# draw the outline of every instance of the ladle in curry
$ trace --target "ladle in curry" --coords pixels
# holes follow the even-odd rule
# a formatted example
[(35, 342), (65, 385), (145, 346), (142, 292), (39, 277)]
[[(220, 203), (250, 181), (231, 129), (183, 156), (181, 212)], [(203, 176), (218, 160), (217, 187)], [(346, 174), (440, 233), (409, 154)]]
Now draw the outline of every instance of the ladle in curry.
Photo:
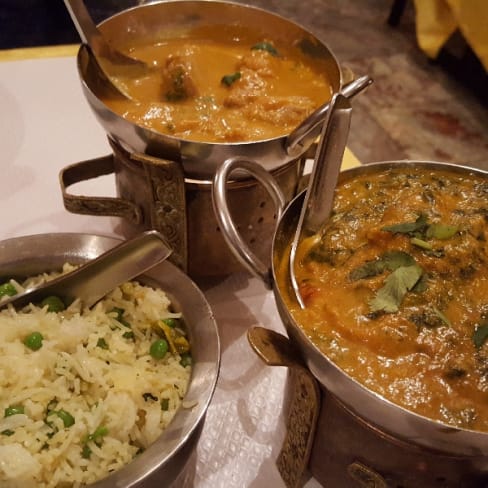
[(289, 270), (291, 284), (298, 302), (302, 309), (306, 307), (295, 274), (295, 267), (300, 259), (299, 252), (304, 239), (312, 239), (311, 245), (320, 239), (321, 231), (329, 218), (333, 207), (334, 193), (337, 182), (349, 132), (352, 107), (347, 98), (340, 94), (336, 94), (332, 99), (318, 144), (298, 223), (290, 251)]
[(84, 0), (64, 0), (65, 5), (78, 32), (83, 43), (89, 47), (101, 71), (105, 76), (107, 80), (113, 87), (117, 95), (127, 98), (132, 97), (127, 93), (123, 78), (138, 78), (144, 76), (154, 68), (142, 61), (126, 55), (111, 45), (104, 37), (95, 24), (83, 1)]
[(172, 252), (159, 232), (152, 230), (143, 233), (134, 238), (124, 242), (71, 272), (49, 281), (43, 285), (31, 289), (5, 300), (0, 301), (0, 309), (10, 304), (17, 308), (21, 308), (30, 303), (39, 303), (48, 296), (57, 296), (65, 303), (69, 303), (77, 298), (81, 300), (83, 306), (90, 307), (119, 285), (142, 274), (169, 257)]

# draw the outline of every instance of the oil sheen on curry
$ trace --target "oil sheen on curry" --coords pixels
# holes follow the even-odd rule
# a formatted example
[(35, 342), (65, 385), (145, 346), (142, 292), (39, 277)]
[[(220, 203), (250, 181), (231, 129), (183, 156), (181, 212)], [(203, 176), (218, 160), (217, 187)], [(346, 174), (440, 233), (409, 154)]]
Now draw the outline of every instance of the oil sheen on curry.
[(156, 43), (132, 47), (128, 50), (132, 56), (157, 67), (145, 78), (122, 80), (133, 100), (103, 100), (108, 107), (131, 122), (157, 132), (182, 139), (205, 142), (243, 142), (265, 140), (286, 135), (320, 105), (330, 99), (332, 90), (319, 63), (313, 63), (299, 48), (260, 38), (244, 29), (228, 27), (210, 32), (197, 28), (185, 37), (164, 40)]
[[(488, 179), (473, 174), (401, 167), (372, 174), (365, 174), (339, 185), (336, 192), (333, 214), (322, 235), (305, 240), (299, 250), (297, 276), (307, 308), (300, 310), (296, 302), (287, 298), (293, 316), (312, 341), (337, 365), (368, 388), (397, 404), (424, 416), (461, 428), (488, 432)], [(282, 264), (278, 284), (283, 291), (287, 265)]]

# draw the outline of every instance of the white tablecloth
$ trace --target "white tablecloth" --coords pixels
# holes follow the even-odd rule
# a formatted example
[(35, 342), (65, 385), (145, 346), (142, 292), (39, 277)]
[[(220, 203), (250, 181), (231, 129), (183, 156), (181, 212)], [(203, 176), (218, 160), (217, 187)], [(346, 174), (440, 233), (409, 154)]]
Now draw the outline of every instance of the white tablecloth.
[[(1, 214), (0, 239), (32, 234), (55, 232), (84, 232), (116, 236), (116, 218), (74, 215), (64, 209), (58, 178), (60, 169), (71, 163), (111, 153), (104, 132), (96, 121), (83, 97), (73, 56), (1, 62), (0, 67)], [(192, 464), (191, 486), (214, 488), (270, 487), (277, 488), (284, 486), (274, 463), (284, 435), (282, 403), (287, 371), (282, 368), (265, 366), (248, 345), (246, 333), (249, 326), (260, 325), (283, 332), (271, 292), (267, 291), (260, 281), (242, 272), (205, 291), (217, 319), (222, 341), (222, 363), (219, 381)], [(81, 194), (111, 196), (115, 194), (113, 176), (99, 178), (70, 188)]]

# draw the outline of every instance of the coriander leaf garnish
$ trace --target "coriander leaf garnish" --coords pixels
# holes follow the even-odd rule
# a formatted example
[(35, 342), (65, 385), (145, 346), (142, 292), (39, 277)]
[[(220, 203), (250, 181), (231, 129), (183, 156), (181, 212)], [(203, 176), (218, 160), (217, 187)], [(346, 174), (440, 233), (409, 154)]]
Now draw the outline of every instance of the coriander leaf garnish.
[(426, 238), (435, 238), (441, 240), (445, 240), (450, 238), (454, 236), (459, 230), (457, 226), (444, 224), (440, 223), (433, 223), (428, 226), (426, 233)]
[(412, 244), (423, 249), (427, 250), (431, 250), (433, 249), (431, 244), (428, 242), (424, 240), (417, 237), (412, 237), (410, 241)]
[(409, 266), (415, 264), (414, 258), (409, 254), (402, 251), (397, 251), (395, 250), (386, 252), (376, 260), (368, 261), (363, 265), (351, 271), (349, 278), (353, 281), (376, 276), (387, 270), (392, 271), (402, 266)]
[(488, 338), (488, 320), (485, 320), (479, 324), (476, 328), (474, 332), (472, 337), (474, 344), (477, 349), (481, 348)]
[(230, 87), (234, 82), (238, 81), (241, 77), (241, 73), (239, 72), (235, 72), (235, 73), (224, 75), (221, 80), (221, 83), (225, 85)]
[(258, 43), (257, 43), (251, 47), (251, 50), (261, 50), (266, 51), (272, 55), (274, 56), (278, 56), (279, 54), (275, 47), (270, 43), (268, 42), (260, 42)]
[(425, 241), (432, 238), (442, 240), (446, 240), (454, 236), (458, 232), (459, 228), (454, 225), (439, 223), (428, 223), (427, 218), (425, 214), (420, 214), (418, 218), (413, 222), (408, 222), (382, 227), (382, 230), (394, 233), (408, 234), (412, 239), (412, 243), (427, 250), (432, 249), (432, 246)]
[(370, 302), (370, 308), (372, 312), (383, 311), (389, 313), (397, 312), (400, 305), (406, 293), (412, 289), (419, 280), (423, 272), (422, 268), (416, 264), (408, 266), (401, 266), (391, 273), (386, 279), (383, 287), (379, 289), (375, 297)]
[(408, 222), (382, 227), (381, 231), (382, 230), (394, 233), (400, 233), (405, 234), (414, 235), (419, 232), (423, 232), (427, 226), (427, 216), (424, 214), (420, 214), (417, 219), (413, 222)]

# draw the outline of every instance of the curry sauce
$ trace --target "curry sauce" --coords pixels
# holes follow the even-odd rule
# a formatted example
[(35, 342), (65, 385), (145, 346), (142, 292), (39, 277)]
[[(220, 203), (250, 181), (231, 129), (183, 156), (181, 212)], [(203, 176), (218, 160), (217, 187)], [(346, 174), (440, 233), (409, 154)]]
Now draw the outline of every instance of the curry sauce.
[(135, 124), (169, 135), (188, 140), (208, 142), (244, 142), (265, 140), (286, 135), (318, 107), (331, 98), (332, 90), (322, 63), (307, 56), (297, 47), (284, 45), (269, 39), (259, 38), (252, 32), (227, 26), (227, 28), (210, 32), (199, 28), (181, 37), (165, 39), (157, 42), (130, 47), (127, 51), (134, 57), (142, 60), (155, 67), (146, 77), (134, 79), (120, 79), (133, 100), (104, 99), (105, 104), (112, 110)]
[[(488, 180), (476, 174), (402, 167), (359, 176), (337, 186), (333, 214), (321, 235), (301, 244), (296, 270), (297, 278), (307, 308), (301, 310), (293, 299), (287, 298), (292, 315), (308, 336), (333, 362), (366, 387), (393, 402), (419, 414), (458, 427), (488, 432)], [(282, 266), (279, 284), (283, 291), (287, 266)]]

